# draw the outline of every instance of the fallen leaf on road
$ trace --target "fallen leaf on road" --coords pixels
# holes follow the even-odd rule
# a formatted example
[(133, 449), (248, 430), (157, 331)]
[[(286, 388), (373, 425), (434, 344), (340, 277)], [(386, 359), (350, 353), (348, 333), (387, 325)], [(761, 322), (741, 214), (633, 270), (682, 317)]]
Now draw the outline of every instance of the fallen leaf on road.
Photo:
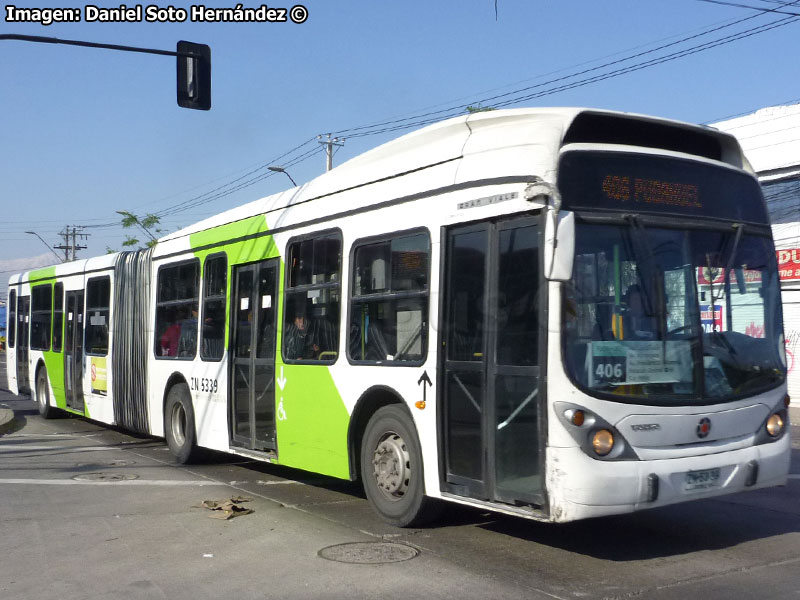
[(211, 518), (226, 520), (239, 516), (250, 514), (254, 512), (252, 509), (245, 508), (239, 505), (242, 503), (251, 501), (251, 498), (240, 496), (236, 496), (222, 501), (210, 500), (205, 500), (197, 507), (209, 509), (214, 512), (208, 516)]

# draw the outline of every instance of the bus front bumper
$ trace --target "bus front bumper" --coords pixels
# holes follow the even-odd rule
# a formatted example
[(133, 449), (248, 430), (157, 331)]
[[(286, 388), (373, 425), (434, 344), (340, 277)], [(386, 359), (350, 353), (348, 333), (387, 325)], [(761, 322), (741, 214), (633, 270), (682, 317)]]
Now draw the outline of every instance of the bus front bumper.
[(689, 457), (641, 461), (634, 460), (606, 461), (596, 460), (588, 456), (579, 448), (548, 448), (548, 491), (551, 521), (562, 522), (607, 515), (620, 514), (682, 502), (767, 487), (786, 484), (790, 458), (791, 436), (788, 430), (779, 441), (721, 453)]

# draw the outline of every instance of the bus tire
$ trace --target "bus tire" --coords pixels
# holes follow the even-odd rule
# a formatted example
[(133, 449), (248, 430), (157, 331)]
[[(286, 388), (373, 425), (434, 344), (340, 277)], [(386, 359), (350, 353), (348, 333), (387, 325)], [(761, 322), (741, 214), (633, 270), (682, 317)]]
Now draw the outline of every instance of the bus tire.
[(414, 424), (400, 405), (387, 405), (376, 411), (367, 424), (361, 444), (361, 477), (367, 498), (382, 518), (390, 524), (400, 527), (411, 527), (423, 525), (438, 516), (440, 505), (424, 495), (424, 482), (420, 446)]
[(48, 380), (46, 367), (42, 366), (37, 373), (36, 382), (36, 398), (38, 411), (41, 417), (48, 419), (55, 417), (56, 409), (50, 405), (50, 400)]
[(168, 394), (165, 411), (165, 437), (170, 451), (179, 464), (188, 464), (197, 458), (197, 453), (195, 425), (191, 396), (188, 385), (183, 382), (172, 386)]

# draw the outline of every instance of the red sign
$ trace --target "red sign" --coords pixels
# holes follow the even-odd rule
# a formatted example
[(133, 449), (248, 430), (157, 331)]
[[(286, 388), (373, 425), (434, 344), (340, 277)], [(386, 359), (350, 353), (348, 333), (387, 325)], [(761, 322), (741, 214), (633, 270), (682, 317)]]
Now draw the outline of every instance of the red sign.
[(776, 253), (780, 278), (781, 281), (800, 280), (800, 248), (777, 250)]
[[(725, 269), (716, 267), (700, 267), (698, 270), (698, 284), (704, 285), (715, 284), (713, 285), (724, 283), (725, 279)], [(761, 282), (761, 271), (757, 270), (751, 270), (743, 269), (742, 272), (745, 283), (757, 283)], [(730, 282), (734, 285), (737, 281), (736, 270), (731, 271)], [(800, 278), (800, 262), (798, 265), (798, 278)], [(800, 259), (800, 252), (798, 255)]]

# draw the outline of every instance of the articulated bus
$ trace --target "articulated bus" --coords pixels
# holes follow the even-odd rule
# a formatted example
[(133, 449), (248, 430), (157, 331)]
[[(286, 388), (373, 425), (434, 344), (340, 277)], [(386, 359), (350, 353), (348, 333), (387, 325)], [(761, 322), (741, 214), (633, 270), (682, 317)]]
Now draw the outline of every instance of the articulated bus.
[(734, 138), (713, 129), (636, 115), (572, 108), (487, 111), (443, 121), (376, 148), (301, 186), (220, 214), (162, 238), (153, 249), (81, 260), (13, 275), (9, 285), (8, 373), (12, 392), (33, 394), (44, 418), (63, 411), (165, 439), (178, 462), (192, 461), (204, 447), (348, 480), (361, 479), (372, 507), (387, 521), (400, 526), (421, 525), (449, 501), (543, 521), (561, 522), (626, 512), (786, 483), (790, 456), (784, 343), (777, 267), (767, 210), (757, 181)]

